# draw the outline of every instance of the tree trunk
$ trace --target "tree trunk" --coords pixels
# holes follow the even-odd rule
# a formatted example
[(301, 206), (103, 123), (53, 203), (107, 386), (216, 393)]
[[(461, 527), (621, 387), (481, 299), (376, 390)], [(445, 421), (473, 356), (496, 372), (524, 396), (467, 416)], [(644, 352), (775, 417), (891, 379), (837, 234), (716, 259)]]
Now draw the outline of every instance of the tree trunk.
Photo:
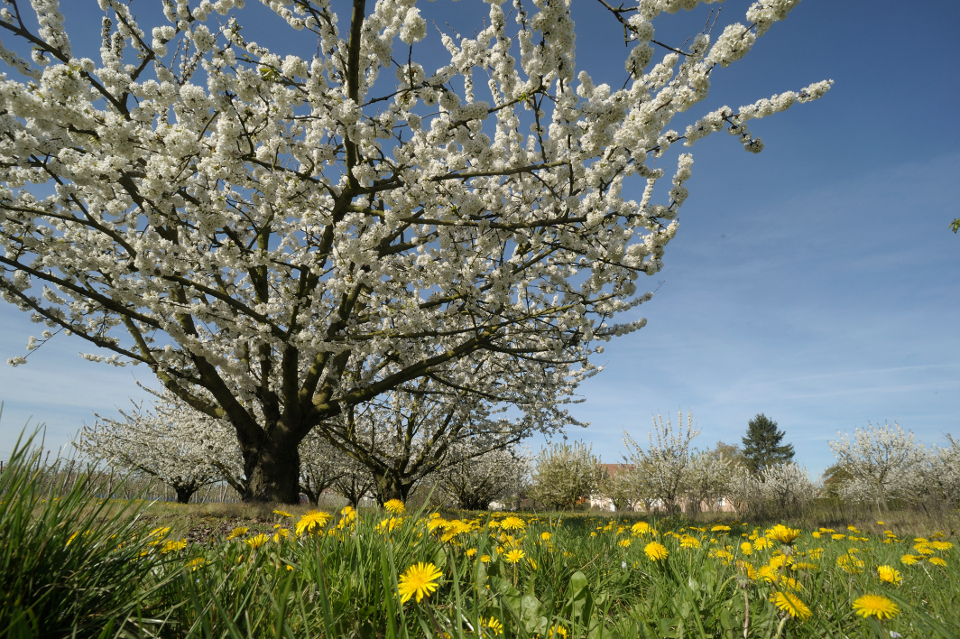
[(177, 497), (177, 502), (181, 504), (185, 504), (189, 503), (190, 499), (197, 489), (196, 487), (189, 486), (174, 486)]
[(377, 476), (378, 500), (381, 505), (393, 499), (397, 499), (405, 503), (413, 484), (402, 481), (397, 475), (388, 472), (382, 475)]
[(243, 451), (245, 474), (249, 478), (247, 490), (243, 497), (244, 501), (275, 502), (292, 505), (299, 503), (299, 488), (300, 462), (297, 444), (293, 442), (277, 442), (265, 437), (259, 450), (251, 451)]
[(309, 502), (312, 506), (317, 507), (319, 499), (319, 493), (315, 493), (307, 487), (301, 485), (299, 488), (300, 492), (304, 494), (307, 498)]
[(489, 509), (489, 505), (492, 500), (488, 499), (484, 496), (472, 495), (461, 497), (459, 506), (464, 510), (473, 511), (485, 511)]

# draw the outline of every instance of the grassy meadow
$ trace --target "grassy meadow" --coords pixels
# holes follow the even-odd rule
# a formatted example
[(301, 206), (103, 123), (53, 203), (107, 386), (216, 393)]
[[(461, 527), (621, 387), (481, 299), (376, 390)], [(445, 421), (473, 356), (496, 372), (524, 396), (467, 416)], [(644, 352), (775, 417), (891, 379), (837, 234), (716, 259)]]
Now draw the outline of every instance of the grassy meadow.
[(206, 504), (190, 505), (96, 498), (83, 480), (57, 484), (31, 454), (19, 451), (0, 477), (0, 637), (222, 637), (226, 638), (319, 637), (520, 637), (524, 638), (745, 637), (957, 637), (960, 626), (960, 550), (953, 529), (929, 528), (915, 516), (815, 527), (722, 520), (600, 516), (587, 513), (484, 513), (409, 511), (399, 501), (366, 511)]

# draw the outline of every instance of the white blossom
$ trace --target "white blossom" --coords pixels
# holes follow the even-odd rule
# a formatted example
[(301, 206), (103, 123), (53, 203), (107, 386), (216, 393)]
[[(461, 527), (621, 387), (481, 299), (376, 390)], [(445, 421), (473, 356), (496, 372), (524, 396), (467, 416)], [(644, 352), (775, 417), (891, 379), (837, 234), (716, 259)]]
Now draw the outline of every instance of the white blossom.
[(880, 510), (886, 510), (889, 498), (914, 496), (917, 487), (916, 474), (928, 461), (928, 454), (923, 445), (915, 441), (914, 433), (905, 431), (896, 423), (892, 426), (886, 423), (880, 428), (869, 423), (865, 428), (856, 428), (852, 438), (848, 435), (841, 435), (841, 439), (828, 442), (839, 466), (853, 477), (842, 487), (841, 494), (848, 500), (874, 502)]
[[(94, 346), (86, 358), (116, 365), (144, 363), (177, 398), (210, 418), (231, 423), (257, 498), (296, 500), (298, 474), (294, 447), (315, 431), (331, 442), (352, 407), (376, 407), (377, 398), (427, 379), (433, 384), (450, 384), (492, 406), (514, 403), (523, 415), (504, 428), (556, 430), (546, 415), (571, 423), (561, 408), (580, 381), (598, 372), (591, 360), (603, 342), (645, 326), (636, 308), (649, 299), (637, 281), (662, 269), (666, 246), (676, 235), (691, 159), (682, 155), (670, 189), (655, 188), (665, 172), (653, 163), (682, 138), (688, 143), (726, 127), (752, 152), (763, 147), (743, 123), (821, 96), (829, 82), (721, 114), (709, 114), (682, 136), (670, 129), (671, 120), (707, 97), (711, 64), (736, 61), (748, 37), (727, 37), (708, 61), (709, 38), (701, 33), (684, 55), (671, 51), (653, 66), (653, 20), (661, 13), (696, 8), (698, 0), (641, 0), (630, 22), (636, 45), (623, 56), (632, 77), (621, 88), (596, 83), (578, 63), (569, 0), (540, 2), (507, 18), (498, 2), (490, 3), (487, 22), (471, 37), (439, 36), (449, 58), (403, 62), (404, 73), (382, 73), (429, 33), (414, 0), (380, 1), (344, 29), (329, 0), (312, 1), (309, 17), (298, 2), (263, 0), (287, 27), (315, 32), (319, 47), (306, 58), (245, 39), (243, 1), (163, 2), (163, 23), (145, 29), (125, 1), (99, 0), (104, 13), (98, 60), (75, 57), (56, 0), (31, 0), (40, 31), (24, 32), (4, 13), (0, 28), (24, 47), (36, 45), (42, 72), (0, 44), (0, 57), (11, 72), (0, 77), (0, 291), (4, 299)], [(794, 3), (768, 2), (755, 9), (758, 35)], [(627, 194), (634, 183), (643, 194), (637, 201)]]
[(94, 426), (85, 426), (74, 446), (87, 456), (104, 462), (116, 469), (156, 479), (177, 491), (178, 500), (185, 503), (202, 486), (226, 479), (242, 494), (238, 473), (241, 457), (233, 429), (227, 422), (215, 421), (179, 402), (168, 393), (155, 393), (157, 401), (150, 409), (136, 403), (131, 411), (119, 411), (121, 419), (99, 417)]
[(665, 421), (659, 415), (653, 419), (654, 427), (648, 434), (649, 447), (645, 450), (634, 441), (628, 433), (624, 432), (625, 461), (642, 474), (639, 478), (638, 496), (648, 503), (655, 503), (670, 513), (674, 513), (681, 507), (685, 496), (689, 490), (692, 474), (696, 467), (694, 462), (692, 442), (700, 433), (699, 429), (694, 429), (692, 422), (692, 413), (688, 412), (686, 431), (683, 430), (682, 411), (678, 416), (676, 431), (669, 418)]
[(600, 460), (592, 452), (592, 445), (587, 445), (582, 442), (575, 442), (572, 446), (566, 443), (551, 444), (541, 450), (533, 462), (529, 495), (535, 502), (555, 510), (570, 508), (581, 499), (587, 498), (597, 490), (604, 473)]

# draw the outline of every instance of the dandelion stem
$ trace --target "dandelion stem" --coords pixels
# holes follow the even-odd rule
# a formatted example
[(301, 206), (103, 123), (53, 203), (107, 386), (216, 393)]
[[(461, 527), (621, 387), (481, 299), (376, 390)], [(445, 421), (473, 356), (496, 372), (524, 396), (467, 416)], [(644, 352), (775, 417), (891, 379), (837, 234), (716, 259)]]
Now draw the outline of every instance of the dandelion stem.
[(744, 631), (743, 633), (744, 639), (748, 639), (749, 625), (749, 619), (750, 615), (749, 608), (749, 600), (748, 593), (744, 589), (745, 608), (745, 612)]
[(779, 639), (780, 636), (788, 618), (790, 618), (788, 614), (784, 614), (779, 625), (778, 626), (776, 634), (774, 639)]

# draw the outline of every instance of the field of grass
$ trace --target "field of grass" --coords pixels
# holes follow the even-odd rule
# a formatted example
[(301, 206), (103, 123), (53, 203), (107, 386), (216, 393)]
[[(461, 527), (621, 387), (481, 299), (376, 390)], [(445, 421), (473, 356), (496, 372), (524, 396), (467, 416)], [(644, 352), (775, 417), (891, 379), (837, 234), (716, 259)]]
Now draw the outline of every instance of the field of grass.
[(37, 481), (40, 473), (27, 458), (11, 463), (0, 479), (0, 637), (157, 637), (556, 637), (957, 637), (960, 626), (960, 550), (953, 530), (908, 531), (876, 521), (822, 530), (726, 520), (721, 523), (675, 519), (597, 517), (589, 514), (548, 514), (407, 512), (402, 503), (389, 503), (390, 510), (311, 512), (304, 508), (158, 504), (132, 500), (101, 500), (85, 492), (82, 481), (63, 487)]

